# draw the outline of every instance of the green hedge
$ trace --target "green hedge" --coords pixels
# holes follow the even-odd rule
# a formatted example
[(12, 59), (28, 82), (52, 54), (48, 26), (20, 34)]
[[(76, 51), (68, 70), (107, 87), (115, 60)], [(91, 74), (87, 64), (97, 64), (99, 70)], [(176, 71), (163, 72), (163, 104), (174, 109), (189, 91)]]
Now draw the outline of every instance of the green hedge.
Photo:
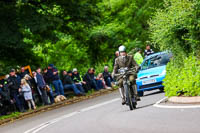
[(167, 66), (167, 72), (165, 80), (164, 78), (164, 83), (166, 96), (170, 97), (173, 96), (181, 96), (179, 95), (188, 96), (200, 96), (200, 60), (198, 60), (195, 56), (191, 56), (189, 57), (184, 59), (183, 65), (181, 67), (178, 65), (176, 65), (176, 61), (174, 60), (171, 61)]

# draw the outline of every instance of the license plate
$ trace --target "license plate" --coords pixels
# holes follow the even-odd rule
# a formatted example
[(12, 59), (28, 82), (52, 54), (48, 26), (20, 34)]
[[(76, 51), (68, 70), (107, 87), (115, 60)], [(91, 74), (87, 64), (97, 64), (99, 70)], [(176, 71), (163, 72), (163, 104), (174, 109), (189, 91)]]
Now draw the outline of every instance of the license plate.
[(150, 80), (147, 80), (142, 82), (143, 85), (148, 84), (155, 83), (157, 81), (154, 79)]

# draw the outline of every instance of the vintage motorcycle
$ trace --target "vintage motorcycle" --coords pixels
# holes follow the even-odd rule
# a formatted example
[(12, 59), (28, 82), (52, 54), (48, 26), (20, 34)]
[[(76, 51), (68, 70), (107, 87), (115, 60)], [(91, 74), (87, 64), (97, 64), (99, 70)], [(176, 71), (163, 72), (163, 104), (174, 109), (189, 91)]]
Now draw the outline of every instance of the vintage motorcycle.
[(132, 84), (129, 80), (129, 76), (132, 75), (134, 75), (134, 72), (137, 72), (133, 69), (128, 69), (127, 67), (125, 68), (121, 68), (118, 70), (118, 74), (115, 74), (116, 78), (117, 76), (117, 80), (118, 80), (122, 78), (123, 80), (124, 94), (126, 102), (126, 105), (128, 105), (130, 109), (131, 110), (136, 109), (137, 102), (137, 98), (135, 94), (137, 94), (133, 91), (138, 88), (132, 88), (137, 86), (135, 85), (137, 84), (132, 85)]

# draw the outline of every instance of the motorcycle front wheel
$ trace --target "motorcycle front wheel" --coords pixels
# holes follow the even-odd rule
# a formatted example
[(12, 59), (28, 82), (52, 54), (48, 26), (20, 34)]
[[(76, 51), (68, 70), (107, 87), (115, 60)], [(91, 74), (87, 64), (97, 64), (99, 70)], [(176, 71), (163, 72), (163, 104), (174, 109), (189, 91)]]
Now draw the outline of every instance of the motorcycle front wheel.
[(132, 91), (131, 91), (130, 87), (127, 87), (127, 91), (125, 92), (127, 92), (126, 97), (127, 95), (127, 100), (130, 110), (136, 109), (136, 104), (137, 104)]

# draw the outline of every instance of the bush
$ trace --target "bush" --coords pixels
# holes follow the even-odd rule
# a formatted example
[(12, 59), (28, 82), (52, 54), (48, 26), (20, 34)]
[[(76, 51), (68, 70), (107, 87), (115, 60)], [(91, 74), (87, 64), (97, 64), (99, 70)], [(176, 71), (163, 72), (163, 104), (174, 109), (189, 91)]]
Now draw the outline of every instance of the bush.
[(179, 56), (179, 60), (182, 61), (183, 58), (191, 53), (195, 53), (197, 57), (198, 56), (200, 55), (199, 53), (200, 49), (199, 45), (200, 41), (200, 36), (199, 38), (200, 32), (200, 1), (198, 0), (165, 0), (164, 9), (158, 9), (155, 15), (149, 22), (150, 28), (150, 36), (156, 47), (162, 50), (168, 50), (172, 51), (175, 56)]
[(189, 57), (184, 59), (183, 66), (179, 67), (181, 66), (177, 65), (175, 60), (172, 60), (167, 66), (167, 72), (165, 80), (164, 78), (164, 83), (166, 96), (170, 97), (173, 96), (181, 96), (179, 95), (188, 96), (200, 96), (200, 60), (199, 60), (194, 56), (189, 56)]

